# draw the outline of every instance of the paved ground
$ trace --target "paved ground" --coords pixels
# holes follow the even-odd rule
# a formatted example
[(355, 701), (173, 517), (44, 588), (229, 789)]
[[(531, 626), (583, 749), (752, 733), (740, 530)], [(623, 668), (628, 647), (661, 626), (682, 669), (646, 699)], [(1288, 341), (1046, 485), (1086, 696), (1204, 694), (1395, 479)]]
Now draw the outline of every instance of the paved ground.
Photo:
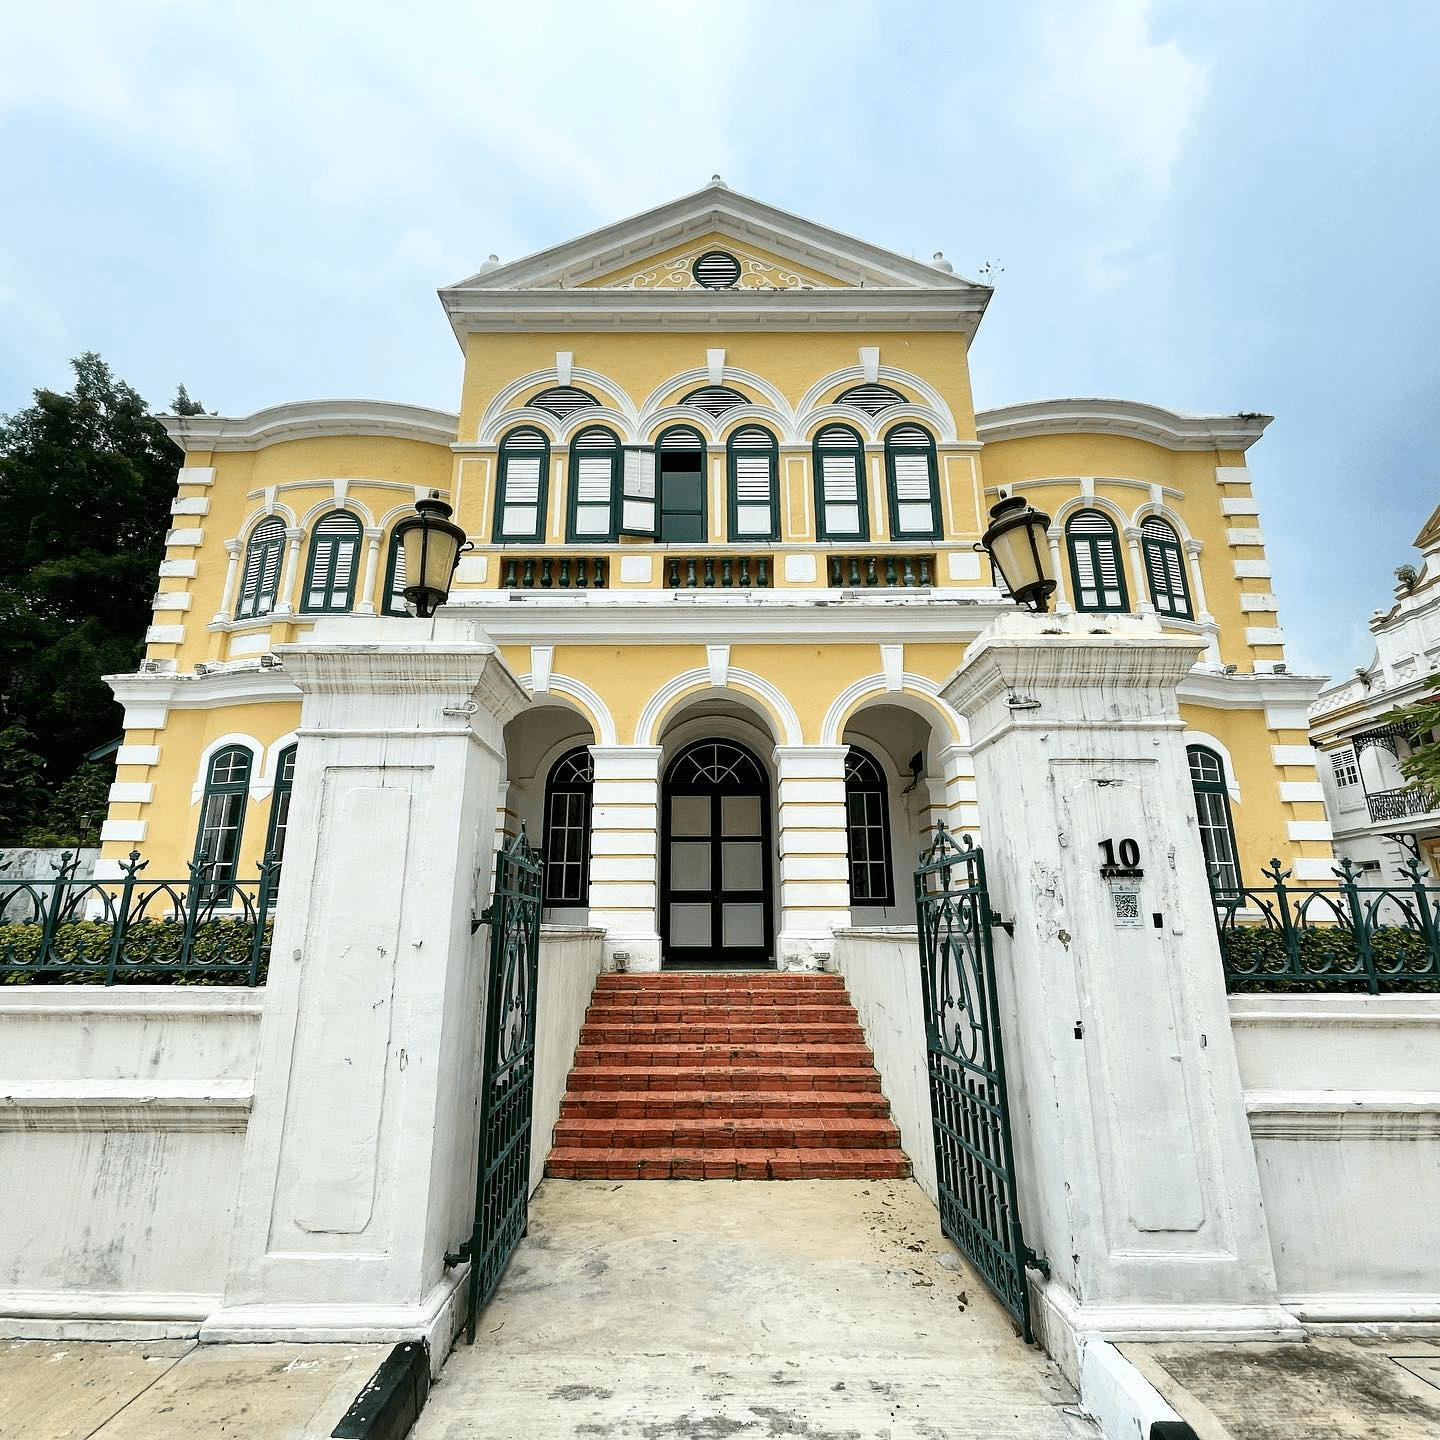
[(198, 1347), (191, 1341), (118, 1342), (0, 1341), (0, 1440), (197, 1440), (230, 1436), (238, 1440), (320, 1440), (327, 1436), (392, 1347), (355, 1345), (231, 1345)]
[(1440, 1343), (1421, 1339), (1378, 1339), (1366, 1341), (1314, 1339), (1302, 1344), (1121, 1344), (1120, 1349), (1195, 1431), (1200, 1440), (1423, 1440), (1440, 1437)]
[(457, 1346), (413, 1434), (414, 1440), (583, 1437), (587, 1440), (751, 1440), (909, 1440), (973, 1437), (977, 1440), (1070, 1440), (1099, 1433), (1078, 1415), (1073, 1393), (1043, 1355), (1019, 1341), (1010, 1322), (939, 1233), (935, 1210), (911, 1181), (545, 1182), (532, 1205), (530, 1229), (480, 1326), (475, 1347)]

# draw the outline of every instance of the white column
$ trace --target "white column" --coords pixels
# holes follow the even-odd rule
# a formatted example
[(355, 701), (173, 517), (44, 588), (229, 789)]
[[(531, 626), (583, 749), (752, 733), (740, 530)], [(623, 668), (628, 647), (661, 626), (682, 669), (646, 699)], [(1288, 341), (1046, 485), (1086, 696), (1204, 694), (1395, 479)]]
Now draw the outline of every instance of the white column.
[(504, 725), (529, 699), (478, 626), (466, 620), (372, 621), (362, 637), (348, 618), (318, 622), (313, 640), (276, 650), (303, 695), (284, 887), (277, 911), (262, 1022), (253, 1109), (247, 1133), (223, 1305), (201, 1328), (206, 1341), (275, 1340), (389, 1341), (423, 1336), (443, 1355), (458, 1326), (465, 1267), (447, 1271), (442, 1257), (469, 1236), (475, 1195), (476, 1112), (488, 932), (472, 933), (471, 919), (488, 897)]
[(606, 929), (605, 949), (606, 967), (636, 970), (659, 970), (660, 944), (657, 921), (658, 894), (660, 747), (590, 746), (594, 766), (589, 887), (589, 924)]
[(285, 533), (287, 540), (286, 554), (278, 591), (278, 599), (272, 613), (276, 617), (288, 616), (294, 613), (294, 591), (300, 546), (305, 534), (303, 528), (287, 527)]
[(380, 544), (384, 532), (377, 528), (367, 528), (364, 533), (367, 542), (364, 575), (354, 610), (355, 614), (372, 615), (376, 613), (376, 607), (374, 603), (374, 584), (377, 567)]
[(1067, 568), (1061, 562), (1061, 543), (1062, 531), (1057, 527), (1052, 527), (1046, 532), (1051, 561), (1051, 572), (1056, 581), (1055, 608), (1057, 614), (1064, 615), (1071, 613), (1072, 608), (1068, 598), (1067, 585)]
[(978, 844), (982, 842), (973, 757), (968, 746), (950, 745), (939, 751), (935, 758), (940, 774), (943, 791), (932, 803), (931, 823), (927, 829), (926, 844), (933, 843), (934, 821), (942, 818), (953, 833), (971, 833)]
[[(1294, 1333), (1294, 1320), (1279, 1305), (1254, 1150), (1247, 1123), (1175, 692), (1201, 647), (1196, 637), (1162, 634), (1158, 621), (1088, 614), (1068, 619), (1017, 614), (998, 621), (973, 644), (943, 696), (968, 719), (982, 811), (992, 906), (1015, 925), (1013, 939), (993, 928), (1026, 1242), (1052, 1263), (1036, 1309), (1047, 1348), (1072, 1374), (1078, 1337), (1206, 1332), (1236, 1338)], [(1106, 843), (1134, 842), (1139, 877), (1107, 880), (1100, 874)]]
[(848, 746), (776, 746), (774, 760), (778, 783), (779, 912), (776, 960), (780, 969), (815, 969), (830, 958), (834, 929), (849, 927), (851, 920), (846, 828), (845, 767)]
[(238, 569), (240, 544), (237, 538), (224, 541), (228, 557), (221, 604), (212, 624), (230, 620)]
[(1149, 576), (1143, 562), (1141, 546), (1141, 530), (1136, 527), (1127, 527), (1124, 532), (1131, 561), (1131, 570), (1137, 590), (1135, 597), (1135, 614), (1142, 616), (1155, 614), (1155, 608), (1150, 598)]

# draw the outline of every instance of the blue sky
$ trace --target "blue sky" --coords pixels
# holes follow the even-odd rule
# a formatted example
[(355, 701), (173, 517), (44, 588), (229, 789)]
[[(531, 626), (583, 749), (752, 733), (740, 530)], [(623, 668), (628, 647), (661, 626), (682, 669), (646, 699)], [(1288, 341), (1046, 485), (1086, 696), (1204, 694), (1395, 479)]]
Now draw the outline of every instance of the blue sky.
[(975, 5), (731, 0), (727, 6), (535, 0), (523, 4), (116, 0), (53, 0), (0, 12), (0, 414), (25, 406), (34, 387), (68, 387), (68, 357), (93, 348), (159, 408), (182, 382), (210, 408), (229, 414), (314, 395), (370, 396), (454, 408), (461, 359), (433, 291), (475, 271), (489, 252), (511, 259), (695, 189), (719, 171), (735, 189), (908, 254), (944, 252), (964, 275), (993, 260), (1004, 268), (972, 356), (978, 405), (1066, 395), (1125, 396), (1188, 410), (1267, 411), (1278, 418), (1251, 454), (1294, 669), (1343, 675), (1371, 656), (1366, 616), (1391, 598), (1393, 570), (1440, 496), (1440, 243), (1439, 3), (1090, 0)]

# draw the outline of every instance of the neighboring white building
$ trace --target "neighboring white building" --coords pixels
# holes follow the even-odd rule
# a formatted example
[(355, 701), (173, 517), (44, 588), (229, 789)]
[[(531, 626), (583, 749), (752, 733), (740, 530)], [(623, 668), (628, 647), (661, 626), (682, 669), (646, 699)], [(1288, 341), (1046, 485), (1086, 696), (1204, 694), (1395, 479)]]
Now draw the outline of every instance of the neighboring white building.
[(1384, 716), (1423, 697), (1440, 671), (1440, 510), (1438, 506), (1413, 542), (1423, 558), (1418, 566), (1400, 566), (1393, 605), (1375, 611), (1369, 620), (1377, 649), (1370, 663), (1322, 691), (1310, 710), (1312, 743), (1317, 749), (1317, 767), (1333, 829), (1336, 852), (1365, 870), (1367, 880), (1388, 882), (1403, 879), (1403, 867), (1412, 857), (1421, 861), (1433, 875), (1440, 875), (1440, 801), (1409, 790), (1399, 762), (1412, 752), (1411, 738), (1402, 726), (1387, 722)]

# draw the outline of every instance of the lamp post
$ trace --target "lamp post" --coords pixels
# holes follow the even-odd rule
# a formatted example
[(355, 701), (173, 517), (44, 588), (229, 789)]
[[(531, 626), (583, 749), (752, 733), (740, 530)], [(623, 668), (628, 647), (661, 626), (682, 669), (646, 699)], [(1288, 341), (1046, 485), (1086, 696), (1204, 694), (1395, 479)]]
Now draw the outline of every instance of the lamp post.
[(439, 491), (432, 491), (431, 496), (416, 502), (416, 514), (400, 521), (396, 528), (402, 550), (405, 578), (404, 599), (415, 606), (418, 617), (429, 618), (448, 597), (452, 577), (461, 554), (473, 548), (462, 529), (449, 521), (453, 508), (439, 498)]
[(990, 511), (990, 525), (979, 544), (987, 551), (1014, 599), (1038, 613), (1047, 612), (1049, 596), (1058, 588), (1051, 570), (1047, 533), (1051, 520), (1049, 516), (1036, 510), (1020, 497), (1012, 496), (998, 502)]

